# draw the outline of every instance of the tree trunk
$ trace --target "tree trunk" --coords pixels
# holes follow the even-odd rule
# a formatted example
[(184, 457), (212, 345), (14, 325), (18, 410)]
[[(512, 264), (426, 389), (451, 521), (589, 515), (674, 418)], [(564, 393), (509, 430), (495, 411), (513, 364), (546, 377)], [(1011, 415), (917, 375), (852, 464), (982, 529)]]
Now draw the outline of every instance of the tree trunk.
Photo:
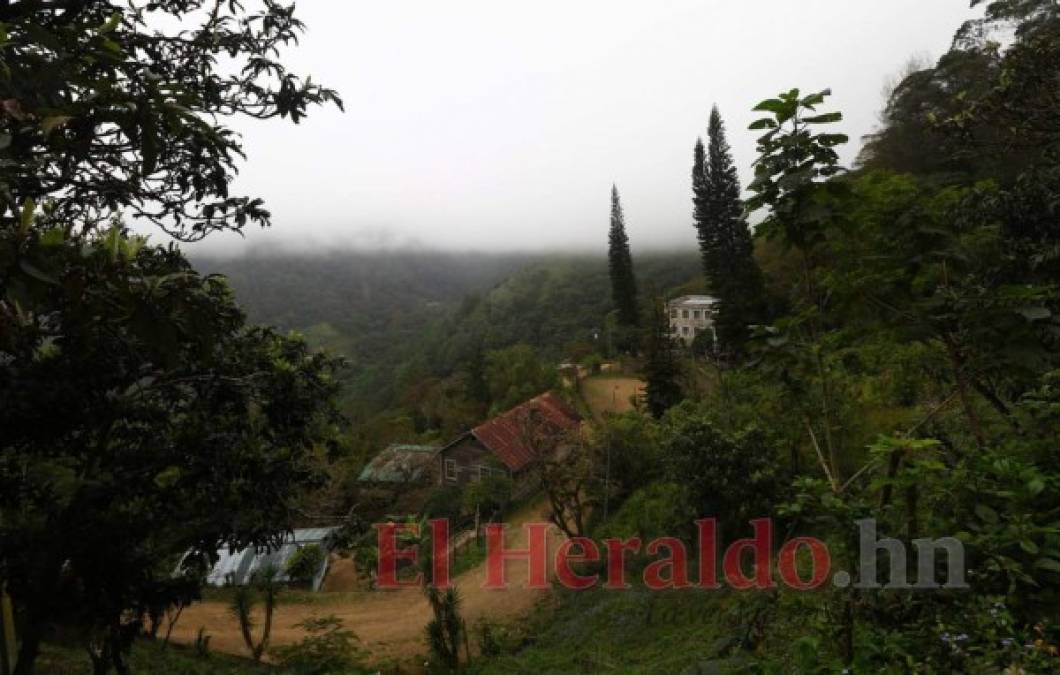
[(964, 359), (952, 335), (946, 334), (944, 338), (957, 386), (962, 407), (976, 441), (978, 447), (981, 451), (986, 445), (985, 435), (980, 421), (973, 407), (969, 391), (969, 382), (964, 367)]
[(852, 665), (854, 658), (854, 623), (853, 596), (844, 599), (843, 618), (843, 623), (841, 643), (841, 651), (844, 664), (848, 666)]
[(19, 648), (17, 661), (14, 671), (14, 675), (34, 675), (35, 671), (35, 662), (38, 655), (40, 643), (43, 633), (43, 622), (31, 620), (27, 621), (22, 630), (22, 640)]
[(108, 651), (105, 646), (99, 654), (91, 649), (88, 650), (92, 666), (93, 675), (107, 675), (110, 671), (110, 664)]
[(172, 617), (167, 617), (167, 629), (163, 640), (162, 647), (164, 650), (169, 643), (172, 631), (179, 620), (186, 605), (182, 602), (177, 607), (175, 613)]

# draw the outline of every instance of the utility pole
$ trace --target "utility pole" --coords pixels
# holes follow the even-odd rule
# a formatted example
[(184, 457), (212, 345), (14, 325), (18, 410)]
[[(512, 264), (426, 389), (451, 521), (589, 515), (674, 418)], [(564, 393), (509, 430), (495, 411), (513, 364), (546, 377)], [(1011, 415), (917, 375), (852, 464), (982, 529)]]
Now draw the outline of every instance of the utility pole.
[(609, 506), (610, 490), (609, 483), (611, 459), (611, 439), (609, 431), (607, 435), (606, 449), (605, 480), (604, 511), (604, 521), (607, 521), (609, 514)]

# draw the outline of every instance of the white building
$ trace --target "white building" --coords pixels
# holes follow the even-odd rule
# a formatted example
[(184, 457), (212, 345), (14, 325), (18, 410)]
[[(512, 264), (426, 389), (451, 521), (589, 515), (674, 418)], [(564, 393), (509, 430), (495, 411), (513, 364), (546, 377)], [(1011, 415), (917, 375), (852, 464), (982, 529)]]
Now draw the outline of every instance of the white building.
[(709, 331), (712, 339), (716, 339), (714, 328), (714, 318), (715, 306), (719, 300), (711, 296), (703, 295), (688, 295), (671, 300), (668, 304), (671, 332), (673, 336), (683, 341), (686, 345), (690, 345), (698, 334)]

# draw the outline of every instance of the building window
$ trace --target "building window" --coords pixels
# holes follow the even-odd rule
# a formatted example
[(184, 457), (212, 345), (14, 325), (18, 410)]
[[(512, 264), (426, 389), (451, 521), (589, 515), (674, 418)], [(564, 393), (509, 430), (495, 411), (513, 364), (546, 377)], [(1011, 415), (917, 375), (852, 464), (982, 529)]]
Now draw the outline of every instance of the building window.
[(455, 460), (451, 459), (444, 459), (444, 468), (445, 478), (448, 480), (457, 480), (457, 465)]
[(701, 314), (699, 310), (695, 310), (693, 313), (693, 318), (695, 319), (699, 319), (701, 316)]
[(682, 318), (686, 318), (685, 319), (689, 318), (689, 310), (685, 309), (687, 310), (682, 310)]
[(678, 310), (676, 309), (671, 309), (670, 312), (671, 318), (678, 318)]
[(683, 328), (682, 326), (682, 334), (687, 335), (689, 334), (689, 328), (688, 326), (684, 326)]

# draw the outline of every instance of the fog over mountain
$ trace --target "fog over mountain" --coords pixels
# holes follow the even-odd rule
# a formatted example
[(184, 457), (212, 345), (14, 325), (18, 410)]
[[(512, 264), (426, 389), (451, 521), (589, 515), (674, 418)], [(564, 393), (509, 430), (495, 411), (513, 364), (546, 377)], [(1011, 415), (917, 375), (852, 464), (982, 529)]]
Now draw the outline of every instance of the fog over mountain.
[(911, 56), (937, 57), (949, 46), (954, 27), (973, 14), (966, 0), (805, 0), (801, 2), (676, 0), (660, 3), (606, 0), (520, 2), (403, 0), (370, 3), (305, 0), (297, 6), (309, 32), (302, 45), (290, 51), (289, 66), (341, 91), (347, 110), (317, 109), (303, 123), (236, 121), (249, 152), (232, 192), (263, 196), (274, 217), (271, 230), (215, 236), (190, 248), (195, 254), (336, 248), (579, 249), (602, 247), (608, 222), (609, 190), (613, 181), (621, 190), (633, 249), (694, 246), (690, 217), (689, 174), (695, 138), (704, 134), (711, 104), (720, 106), (745, 186), (752, 172), (755, 133), (747, 130), (755, 102), (794, 86), (835, 91), (829, 105), (847, 115), (840, 129), (854, 139), (841, 153), (848, 165), (856, 157), (860, 137), (874, 129), (884, 86)]

